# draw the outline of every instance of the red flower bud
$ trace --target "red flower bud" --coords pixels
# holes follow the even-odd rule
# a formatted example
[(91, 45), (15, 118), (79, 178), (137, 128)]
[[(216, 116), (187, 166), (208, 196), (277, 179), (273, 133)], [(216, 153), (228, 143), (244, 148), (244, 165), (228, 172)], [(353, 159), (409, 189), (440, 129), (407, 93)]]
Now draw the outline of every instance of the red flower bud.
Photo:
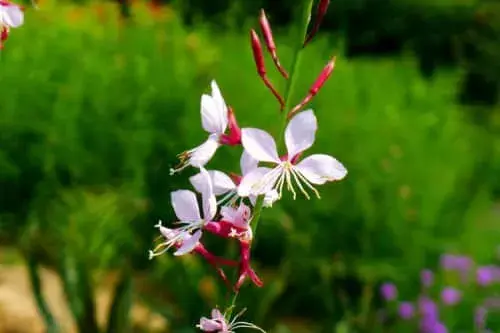
[(312, 99), (318, 92), (332, 73), (335, 66), (335, 62), (336, 58), (334, 56), (327, 64), (322, 71), (314, 83), (311, 87), (307, 96), (297, 105), (288, 113), (288, 118), (290, 118), (303, 107), (312, 100)]
[(276, 67), (281, 74), (284, 78), (288, 79), (288, 74), (281, 65), (278, 58), (275, 44), (272, 31), (268, 20), (264, 10), (262, 8), (259, 20), (260, 25), (264, 38), (267, 48), (271, 56)]

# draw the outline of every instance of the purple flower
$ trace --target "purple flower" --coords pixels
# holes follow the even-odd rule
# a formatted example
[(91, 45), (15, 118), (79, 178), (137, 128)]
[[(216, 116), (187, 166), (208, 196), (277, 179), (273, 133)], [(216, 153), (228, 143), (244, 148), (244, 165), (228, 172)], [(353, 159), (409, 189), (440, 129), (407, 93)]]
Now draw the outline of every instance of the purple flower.
[(468, 257), (455, 255), (445, 254), (441, 256), (440, 262), (441, 266), (444, 270), (451, 271), (456, 271), (465, 272), (469, 271), (473, 263), (473, 261)]
[(396, 286), (392, 283), (385, 283), (381, 286), (380, 290), (382, 297), (387, 301), (391, 301), (397, 298), (397, 294), (398, 292)]
[(423, 296), (418, 299), (418, 308), (422, 318), (436, 321), (438, 317), (439, 313), (438, 312), (438, 308), (435, 302), (429, 298), (425, 296)]
[(444, 304), (453, 306), (459, 303), (462, 297), (462, 292), (452, 287), (447, 287), (442, 290), (441, 294), (441, 298)]
[(442, 323), (439, 322), (434, 325), (432, 333), (447, 333), (448, 331), (446, 326)]
[(415, 310), (413, 304), (409, 302), (401, 302), (399, 305), (398, 309), (399, 315), (401, 318), (407, 320), (413, 318)]
[(495, 280), (496, 271), (496, 267), (492, 266), (482, 266), (477, 269), (476, 274), (476, 280), (478, 285), (485, 287), (491, 285)]
[(434, 278), (434, 274), (431, 270), (427, 269), (423, 269), (420, 274), (421, 278), (421, 282), (424, 287), (429, 287), (433, 284)]

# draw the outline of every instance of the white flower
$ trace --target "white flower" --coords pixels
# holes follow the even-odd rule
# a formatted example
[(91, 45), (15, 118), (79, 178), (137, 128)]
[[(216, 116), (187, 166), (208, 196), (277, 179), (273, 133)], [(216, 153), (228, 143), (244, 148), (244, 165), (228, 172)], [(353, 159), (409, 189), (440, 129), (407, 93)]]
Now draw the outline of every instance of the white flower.
[(207, 171), (201, 167), (199, 187), (200, 192), (202, 195), (202, 201), (203, 219), (200, 215), (200, 209), (195, 192), (188, 190), (178, 190), (171, 193), (171, 203), (175, 213), (179, 221), (175, 223), (182, 225), (174, 229), (164, 228), (160, 221), (156, 226), (167, 241), (156, 247), (155, 251), (150, 251), (150, 258), (163, 254), (173, 246), (178, 248), (174, 255), (178, 256), (186, 254), (192, 251), (196, 246), (202, 235), (202, 227), (213, 219), (217, 211), (216, 199), (214, 194), (211, 180)]
[(204, 166), (213, 156), (220, 145), (220, 138), (224, 133), (228, 126), (228, 108), (214, 79), (211, 83), (212, 94), (210, 95), (203, 94), (201, 100), (201, 112), (202, 126), (205, 131), (209, 133), (208, 139), (200, 145), (192, 149), (178, 155), (181, 162), (179, 166), (175, 169), (171, 169), (169, 173), (173, 174), (182, 170), (190, 165), (199, 168)]
[(202, 317), (196, 327), (205, 332), (233, 333), (235, 329), (246, 328), (257, 330), (261, 332), (265, 333), (265, 331), (253, 324), (248, 322), (241, 321), (237, 321), (239, 317), (243, 314), (244, 310), (238, 314), (234, 316), (233, 320), (229, 321), (218, 309), (213, 309), (211, 312), (211, 318)]
[(238, 195), (242, 196), (263, 194), (273, 190), (277, 190), (278, 198), (281, 198), (283, 187), (285, 183), (295, 199), (296, 195), (294, 183), (309, 200), (309, 195), (306, 189), (312, 190), (319, 199), (319, 193), (312, 184), (319, 185), (331, 181), (341, 180), (346, 176), (347, 170), (341, 163), (331, 156), (322, 154), (314, 154), (297, 163), (298, 158), (302, 152), (311, 147), (315, 139), (315, 133), (317, 129), (317, 120), (312, 110), (308, 110), (299, 113), (290, 120), (285, 132), (285, 142), (287, 150), (287, 156), (281, 160), (278, 154), (275, 142), (271, 135), (262, 130), (253, 128), (242, 128), (242, 143), (246, 152), (259, 161), (275, 164), (274, 168), (258, 167), (244, 176), (238, 188)]
[(16, 28), (20, 26), (24, 23), (24, 14), (22, 10), (19, 6), (3, 0), (0, 0), (0, 31), (2, 27), (9, 28)]
[[(231, 205), (238, 197), (238, 186), (239, 181), (234, 181), (233, 179), (223, 172), (218, 170), (210, 170), (208, 172), (211, 178), (213, 186), (214, 194), (217, 196), (225, 195), (218, 203), (229, 202)], [(258, 160), (255, 159), (245, 151), (244, 151), (240, 159), (240, 164), (241, 172), (243, 177), (252, 171), (258, 168)], [(278, 196), (277, 192), (274, 190), (265, 193), (263, 207), (271, 207), (273, 203), (277, 200)], [(200, 192), (200, 182), (203, 182), (201, 173), (200, 173), (190, 177), (190, 182), (197, 191)], [(257, 196), (252, 194), (247, 195), (254, 206), (255, 204)]]

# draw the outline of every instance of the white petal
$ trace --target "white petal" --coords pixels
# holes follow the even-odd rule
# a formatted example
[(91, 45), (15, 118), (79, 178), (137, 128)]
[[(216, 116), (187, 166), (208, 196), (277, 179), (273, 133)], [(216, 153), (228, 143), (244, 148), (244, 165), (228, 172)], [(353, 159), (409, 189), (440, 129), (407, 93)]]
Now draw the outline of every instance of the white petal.
[(209, 173), (211, 177), (213, 185), (213, 191), (215, 195), (220, 195), (236, 189), (236, 186), (232, 179), (226, 174), (223, 172), (216, 170), (212, 170), (214, 171), (209, 171)]
[(201, 220), (197, 199), (195, 193), (191, 191), (187, 190), (178, 190), (171, 193), (171, 203), (175, 213), (177, 217), (180, 221), (197, 221)]
[[(217, 196), (224, 194), (236, 188), (236, 186), (233, 181), (229, 176), (222, 172), (217, 170), (210, 170), (208, 172), (210, 176), (212, 183), (213, 189), (213, 193)], [(200, 193), (202, 193), (202, 189), (204, 180), (203, 174), (199, 173), (189, 178), (189, 179), (193, 187)]]
[(170, 240), (174, 238), (177, 234), (176, 230), (164, 227), (160, 225), (159, 228), (159, 230), (162, 235), (166, 240)]
[(202, 232), (203, 231), (199, 230), (189, 237), (185, 237), (182, 244), (174, 254), (176, 256), (180, 256), (189, 253), (194, 250), (194, 249), (198, 243), (202, 235)]
[(189, 159), (189, 164), (195, 167), (203, 167), (214, 155), (217, 149), (220, 145), (217, 136), (211, 135), (204, 143), (197, 147), (191, 150), (191, 155)]
[(205, 130), (210, 133), (215, 133), (220, 134), (224, 133), (227, 127), (228, 123), (228, 111), (219, 89), (215, 81), (212, 81), (212, 96), (204, 94), (201, 99), (201, 111), (202, 125)]
[(202, 331), (207, 332), (216, 332), (221, 330), (222, 328), (222, 324), (215, 320), (210, 319), (203, 317), (200, 320), (199, 327)]
[(220, 211), (222, 218), (222, 220), (229, 222), (232, 222), (236, 220), (238, 216), (238, 210), (230, 206), (223, 206)]
[(15, 28), (21, 26), (24, 22), (24, 14), (20, 7), (15, 5), (7, 5), (9, 6), (0, 7), (0, 21), (1, 21), (8, 26), (11, 27)]
[(217, 211), (217, 204), (215, 196), (213, 190), (212, 181), (210, 176), (208, 172), (203, 168), (200, 169), (200, 174), (202, 174), (203, 179), (201, 183), (200, 192), (202, 195), (202, 203), (205, 221), (211, 220), (215, 215)]
[(242, 128), (242, 144), (245, 149), (251, 156), (259, 161), (281, 163), (277, 152), (276, 144), (274, 140), (271, 135), (264, 131), (259, 129), (253, 128)]
[(339, 161), (329, 155), (319, 154), (315, 154), (306, 158), (293, 167), (298, 171), (310, 182), (314, 184), (323, 184), (328, 181), (342, 180), (347, 174), (347, 170)]
[(306, 110), (295, 115), (290, 121), (285, 132), (285, 141), (288, 153), (288, 159), (290, 160), (297, 154), (311, 147), (315, 139), (315, 133), (317, 129), (317, 120), (312, 110)]
[(258, 167), (258, 165), (259, 161), (251, 156), (246, 150), (244, 150), (241, 157), (240, 161), (240, 165), (241, 171), (243, 176), (250, 172), (252, 170)]
[(245, 197), (251, 195), (256, 195), (263, 194), (271, 190), (274, 186), (280, 175), (280, 172), (273, 172), (276, 170), (269, 168), (264, 167), (260, 167), (253, 170), (243, 177), (238, 187), (238, 196)]
[(228, 124), (228, 111), (226, 103), (215, 80), (212, 80), (211, 85), (212, 93), (212, 97), (214, 102), (219, 110), (219, 114), (221, 115), (221, 124), (224, 132)]

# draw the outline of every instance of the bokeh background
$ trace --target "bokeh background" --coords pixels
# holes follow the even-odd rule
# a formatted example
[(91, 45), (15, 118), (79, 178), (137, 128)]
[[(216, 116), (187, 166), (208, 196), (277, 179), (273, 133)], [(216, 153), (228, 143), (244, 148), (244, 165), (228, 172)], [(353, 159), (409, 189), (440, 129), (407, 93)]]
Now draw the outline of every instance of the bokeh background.
[[(174, 221), (169, 199), (170, 191), (189, 186), (190, 169), (174, 177), (168, 175), (177, 154), (202, 142), (206, 136), (200, 125), (200, 98), (215, 77), (227, 101), (236, 112), (240, 125), (276, 131), (279, 116), (275, 101), (256, 73), (248, 37), (249, 28), (258, 26), (259, 8), (267, 9), (283, 65), (289, 66), (294, 38), (289, 27), (293, 22), (295, 1), (275, 0), (188, 0), (165, 2), (40, 1), (37, 12), (27, 4), (25, 26), (14, 30), (1, 53), (0, 68), (0, 332), (195, 332), (194, 324), (215, 305), (227, 302), (226, 290), (208, 265), (194, 256), (175, 258), (168, 254), (149, 262), (147, 255), (157, 234), (153, 227), (159, 220)], [(302, 97), (332, 54), (337, 56), (337, 66), (331, 78), (311, 104), (320, 122), (316, 145), (310, 151), (334, 154), (350, 170), (346, 180), (321, 187), (322, 200), (285, 199), (263, 213), (254, 247), (254, 265), (265, 281), (265, 288), (244, 287), (238, 304), (249, 308), (244, 317), (274, 332), (417, 332), (403, 327), (379, 294), (380, 283), (391, 281), (398, 286), (398, 299), (415, 300), (421, 291), (420, 270), (430, 268), (437, 276), (433, 291), (437, 300), (441, 288), (451, 285), (464, 291), (464, 301), (447, 311), (451, 332), (473, 332), (474, 307), (499, 290), (500, 282), (487, 288), (477, 287), (473, 268), (468, 282), (439, 267), (442, 254), (466, 255), (477, 265), (499, 264), (500, 223), (500, 2), (493, 0), (333, 0), (317, 39), (305, 50), (296, 101)], [(238, 171), (240, 149), (220, 149), (209, 168)], [(229, 245), (212, 239), (208, 246), (218, 254), (232, 253)], [(282, 91), (285, 83), (267, 60), (270, 77)], [(494, 333), (500, 331), (493, 319), (489, 324)]]

